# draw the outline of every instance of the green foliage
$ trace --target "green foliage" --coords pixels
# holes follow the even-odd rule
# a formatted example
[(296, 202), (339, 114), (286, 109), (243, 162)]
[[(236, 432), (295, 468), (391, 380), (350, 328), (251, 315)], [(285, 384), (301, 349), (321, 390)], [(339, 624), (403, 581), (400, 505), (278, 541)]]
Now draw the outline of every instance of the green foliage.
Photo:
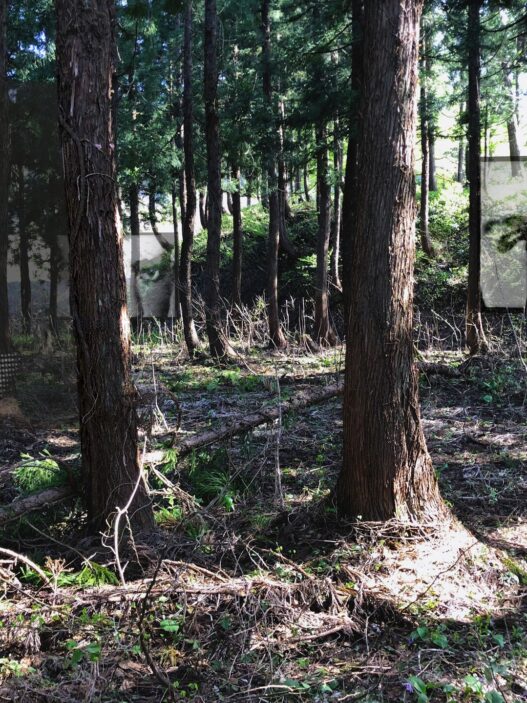
[(239, 476), (232, 478), (228, 469), (228, 457), (225, 449), (220, 449), (211, 453), (207, 452), (192, 453), (191, 458), (191, 464), (189, 473), (193, 494), (201, 501), (208, 503), (220, 497), (222, 505), (229, 513), (235, 509), (235, 502), (239, 492), (245, 490), (245, 484)]
[(26, 495), (49, 488), (64, 485), (68, 477), (67, 471), (56, 462), (46, 449), (39, 455), (43, 458), (35, 458), (26, 453), (21, 454), (21, 458), (24, 460), (13, 472), (13, 476), (14, 484), (21, 493)]

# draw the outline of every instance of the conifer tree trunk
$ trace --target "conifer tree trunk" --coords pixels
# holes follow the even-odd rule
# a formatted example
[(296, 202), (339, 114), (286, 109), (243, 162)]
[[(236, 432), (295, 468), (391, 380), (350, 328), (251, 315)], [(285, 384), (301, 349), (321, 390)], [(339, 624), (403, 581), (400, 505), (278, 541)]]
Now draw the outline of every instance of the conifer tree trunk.
[(206, 318), (206, 326), (211, 357), (222, 357), (234, 353), (221, 329), (220, 286), (220, 254), (222, 210), (221, 166), (219, 120), (217, 97), (218, 74), (217, 56), (218, 22), (216, 0), (205, 0), (204, 73), (205, 128), (207, 150), (208, 200), (209, 208), (207, 222), (208, 226), (205, 292)]
[(200, 222), (202, 229), (207, 229), (207, 205), (205, 193), (201, 190), (199, 193), (199, 208)]
[(8, 119), (7, 70), (7, 6), (8, 0), (0, 0), (0, 152), (0, 354), (7, 353), (10, 349), (9, 311), (8, 298), (8, 283), (7, 278), (8, 266), (9, 187), (10, 175), (10, 148), (9, 143), (10, 131)]
[(434, 122), (429, 113), (428, 126), (428, 139), (429, 161), (429, 191), (433, 192), (437, 191), (436, 160), (435, 153), (435, 127)]
[(309, 184), (309, 162), (306, 162), (304, 166), (303, 172), (304, 194), (306, 202), (310, 202), (311, 198)]
[(149, 498), (139, 472), (137, 439), (136, 392), (132, 381), (129, 324), (126, 302), (126, 282), (123, 259), (123, 238), (119, 228), (115, 162), (115, 138), (111, 99), (116, 57), (116, 10), (113, 0), (55, 0), (57, 23), (57, 57), (59, 108), (66, 200), (69, 224), (70, 268), (70, 298), (77, 355), (81, 450), (90, 524), (94, 531), (106, 530), (108, 521), (118, 507), (123, 508), (131, 501), (128, 516), (134, 529), (153, 528), (153, 515)]
[(131, 283), (132, 293), (136, 310), (135, 328), (137, 332), (141, 332), (143, 323), (144, 313), (143, 303), (139, 284), (140, 280), (141, 262), (140, 239), (139, 191), (138, 183), (132, 183), (129, 190), (130, 221), (131, 239)]
[(199, 345), (199, 340), (195, 327), (193, 316), (192, 293), (192, 253), (194, 237), (194, 221), (196, 210), (196, 194), (194, 160), (193, 129), (192, 66), (192, 42), (193, 4), (192, 0), (187, 0), (185, 15), (184, 38), (183, 79), (184, 83), (183, 102), (183, 113), (184, 127), (183, 132), (184, 154), (184, 178), (180, 180), (184, 185), (186, 199), (182, 216), (182, 239), (180, 269), (181, 295), (180, 299), (183, 322), (184, 336), (188, 352), (191, 358)]
[(323, 346), (333, 346), (336, 342), (336, 336), (330, 321), (329, 312), (328, 289), (328, 254), (329, 250), (331, 201), (331, 190), (328, 178), (328, 158), (327, 129), (325, 124), (320, 124), (317, 129), (317, 187), (319, 194), (316, 278), (314, 339)]
[(49, 262), (50, 272), (49, 306), (48, 310), (49, 326), (50, 331), (54, 334), (58, 334), (58, 323), (57, 304), (59, 273), (59, 266), (60, 256), (55, 233), (52, 233), (50, 241), (50, 258)]
[(460, 102), (459, 117), (460, 133), (458, 143), (458, 148), (457, 171), (456, 178), (457, 182), (462, 183), (464, 179), (464, 137), (462, 125), (462, 119), (464, 111), (464, 103)]
[(515, 92), (509, 73), (509, 69), (506, 63), (502, 63), (502, 67), (505, 86), (509, 95), (510, 109), (510, 114), (507, 120), (507, 129), (509, 145), (509, 151), (511, 162), (511, 174), (513, 178), (521, 175), (520, 154), (520, 150), (518, 136), (517, 114)]
[(232, 302), (234, 306), (241, 306), (242, 265), (243, 251), (242, 211), (241, 206), (241, 197), (240, 168), (235, 164), (232, 168), (232, 177), (236, 188), (232, 195), (233, 215), (233, 268), (232, 291)]
[[(426, 63), (423, 58), (420, 86), (420, 110), (422, 165), (421, 172), (420, 209), (420, 236), (422, 249), (427, 256), (431, 258), (435, 256), (435, 253), (430, 236), (429, 229), (429, 201), (430, 171), (431, 155), (429, 150), (430, 144), (430, 136), (428, 116), (428, 107)], [(423, 53), (427, 50), (423, 39), (422, 49)]]
[(24, 334), (31, 334), (31, 284), (29, 266), (29, 242), (25, 210), (26, 205), (25, 186), (25, 179), (24, 166), (20, 163), (18, 166), (18, 180), (17, 209), (19, 244), (20, 293), (21, 304), (22, 322), (22, 327)]
[(418, 379), (413, 357), (413, 275), (415, 219), (414, 149), (417, 109), (418, 38), (422, 0), (367, 0), (364, 10), (364, 74), (359, 137), (355, 205), (355, 225), (350, 251), (353, 276), (348, 282), (350, 318), (347, 343), (344, 398), (344, 441), (343, 464), (337, 487), (337, 502), (341, 512), (364, 520), (419, 519), (437, 518), (443, 508), (421, 425), (418, 397)]
[[(269, 217), (268, 252), (268, 273), (267, 296), (269, 331), (271, 345), (279, 349), (287, 347), (286, 339), (280, 326), (278, 296), (278, 260), (280, 237), (280, 201), (278, 187), (277, 164), (277, 155), (279, 147), (277, 143), (277, 133), (273, 120), (270, 126), (270, 146), (265, 158), (268, 189)], [(262, 52), (263, 69), (262, 73), (264, 97), (270, 114), (274, 116), (272, 77), (271, 70), (271, 37), (270, 12), (270, 0), (262, 0), (261, 7), (261, 22), (263, 39)]]
[(181, 305), (180, 300), (181, 294), (180, 271), (180, 260), (181, 246), (179, 228), (177, 205), (178, 196), (176, 180), (173, 180), (171, 187), (171, 195), (172, 217), (174, 232), (174, 319), (178, 322), (181, 318)]
[(480, 269), (481, 234), (481, 173), (480, 168), (481, 146), (480, 85), (480, 10), (482, 0), (470, 0), (468, 14), (468, 136), (469, 153), (467, 173), (470, 185), (469, 206), (469, 251), (466, 326), (466, 341), (470, 354), (486, 351), (487, 343), (482, 323), (481, 310)]
[(333, 285), (338, 289), (341, 289), (340, 272), (339, 268), (340, 260), (340, 243), (342, 215), (341, 204), (341, 193), (343, 158), (342, 145), (339, 136), (339, 121), (337, 117), (334, 124), (333, 151), (335, 178), (333, 201), (333, 212), (330, 241), (331, 248), (330, 267), (330, 271)]

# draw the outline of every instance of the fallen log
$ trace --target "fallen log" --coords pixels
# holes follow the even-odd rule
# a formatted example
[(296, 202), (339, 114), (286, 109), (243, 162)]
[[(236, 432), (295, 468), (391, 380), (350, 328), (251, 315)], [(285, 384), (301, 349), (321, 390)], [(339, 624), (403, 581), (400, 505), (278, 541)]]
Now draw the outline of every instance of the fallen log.
[(457, 367), (449, 366), (445, 364), (430, 362), (419, 361), (417, 364), (418, 370), (426, 375), (441, 375), (447, 377), (456, 378), (462, 376), (460, 369)]
[(184, 456), (199, 448), (221, 441), (246, 432), (261, 425), (275, 421), (285, 414), (302, 410), (313, 405), (322, 403), (343, 394), (343, 386), (332, 385), (312, 393), (300, 395), (273, 407), (261, 410), (235, 419), (231, 422), (220, 427), (188, 438), (177, 443), (177, 436), (173, 441), (173, 445), (176, 449), (179, 457)]
[(70, 486), (61, 486), (63, 487), (51, 488), (16, 500), (9, 506), (0, 507), (0, 525), (8, 523), (36, 510), (38, 510), (55, 505), (73, 496), (72, 490)]
[[(173, 437), (173, 445), (177, 451), (178, 458), (183, 457), (198, 449), (249, 431), (261, 425), (278, 420), (281, 416), (292, 412), (299, 411), (342, 395), (343, 386), (331, 385), (315, 392), (300, 394), (296, 397), (269, 408), (237, 418), (231, 422), (216, 429), (209, 430), (203, 433), (189, 437), (178, 443), (177, 436)], [(10, 506), (0, 507), (0, 525), (6, 524), (30, 512), (54, 505), (74, 496), (74, 492), (70, 485), (46, 490), (14, 501)], [(152, 463), (163, 460), (164, 452), (158, 451), (146, 454), (146, 463)], [(169, 435), (177, 435), (176, 432)]]

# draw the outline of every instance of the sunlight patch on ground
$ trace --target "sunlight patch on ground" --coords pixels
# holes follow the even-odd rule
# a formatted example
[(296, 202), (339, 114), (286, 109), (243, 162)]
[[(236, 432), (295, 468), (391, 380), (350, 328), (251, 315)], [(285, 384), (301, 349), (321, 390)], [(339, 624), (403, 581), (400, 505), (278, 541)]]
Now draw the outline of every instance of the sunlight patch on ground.
[(507, 578), (507, 570), (496, 551), (486, 546), (461, 526), (454, 524), (450, 527), (442, 528), (431, 537), (412, 544), (403, 543), (394, 550), (384, 549), (382, 562), (383, 568), (368, 576), (364, 586), (396, 602), (399, 606), (412, 612), (421, 611), (441, 619), (451, 619), (467, 622), (480, 613), (502, 614), (514, 608), (519, 585)]

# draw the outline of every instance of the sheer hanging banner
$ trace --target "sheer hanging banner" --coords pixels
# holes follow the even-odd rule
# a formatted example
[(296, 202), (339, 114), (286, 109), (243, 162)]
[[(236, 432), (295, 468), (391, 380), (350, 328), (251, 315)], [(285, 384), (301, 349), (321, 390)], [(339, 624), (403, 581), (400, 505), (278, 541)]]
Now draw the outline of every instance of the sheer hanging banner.
[(481, 287), (484, 305), (488, 309), (524, 310), (527, 302), (527, 158), (512, 159), (504, 157), (491, 157), (482, 160), (482, 223), (481, 246)]

